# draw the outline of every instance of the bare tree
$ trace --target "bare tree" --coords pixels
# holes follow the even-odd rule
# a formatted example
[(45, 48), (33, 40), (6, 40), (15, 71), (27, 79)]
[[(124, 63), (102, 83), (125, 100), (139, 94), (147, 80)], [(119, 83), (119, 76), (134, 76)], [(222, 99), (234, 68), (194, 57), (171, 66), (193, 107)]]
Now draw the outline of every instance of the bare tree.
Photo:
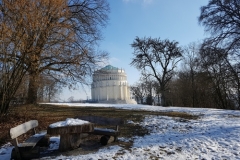
[[(6, 19), (5, 20), (2, 14), (0, 14), (0, 117), (6, 115), (12, 98), (16, 92), (24, 76), (28, 69), (28, 66), (25, 66), (24, 63), (26, 56), (18, 57), (19, 53), (19, 49), (21, 46), (20, 42), (19, 44), (19, 39), (21, 38), (21, 34), (16, 35), (10, 28), (11, 26)], [(18, 32), (18, 28), (16, 28), (16, 32)]]
[[(199, 71), (195, 73), (194, 84), (195, 84), (194, 91), (194, 107), (209, 108), (220, 108), (220, 107), (216, 102), (216, 92), (214, 92), (215, 86), (211, 78), (208, 73), (201, 70), (199, 70)], [(190, 72), (186, 70), (184, 70), (179, 72), (177, 78), (171, 81), (170, 90), (171, 101), (173, 105), (178, 106), (189, 107), (193, 107), (192, 89)]]
[[(240, 62), (239, 60), (240, 56), (239, 52), (240, 40), (240, 0), (210, 0), (207, 6), (201, 7), (201, 13), (199, 18), (199, 22), (205, 27), (206, 31), (211, 33), (211, 37), (205, 40), (203, 44), (203, 48), (205, 48), (205, 51), (210, 51), (214, 54), (214, 50), (219, 52), (214, 55), (222, 58), (222, 62), (224, 62), (224, 67), (222, 66), (222, 74), (228, 75), (228, 79), (224, 78), (226, 82), (228, 82), (226, 87), (228, 87), (235, 92), (236, 101), (238, 105), (237, 107), (240, 108), (240, 87), (239, 70)], [(233, 94), (229, 92), (225, 97)], [(205, 56), (210, 58), (210, 56)], [(224, 56), (221, 54), (224, 53)], [(232, 83), (230, 86), (230, 82)]]
[(203, 44), (200, 51), (201, 59), (203, 67), (208, 74), (212, 81), (212, 84), (214, 84), (214, 86), (213, 90), (216, 96), (215, 100), (218, 105), (225, 109), (230, 108), (235, 108), (233, 107), (232, 98), (233, 95), (232, 90), (237, 91), (238, 86), (233, 86), (231, 81), (235, 79), (232, 74), (233, 73), (231, 70), (232, 66), (229, 61), (228, 57), (228, 53), (224, 49), (212, 47)]
[[(208, 4), (208, 5), (201, 7), (201, 13), (199, 19), (200, 24), (201, 24), (205, 27), (206, 31), (211, 33), (212, 37), (210, 39), (212, 44), (219, 47), (223, 47), (228, 49), (229, 50), (239, 50), (240, 42), (240, 1), (238, 0), (210, 0)], [(240, 56), (238, 52), (238, 56)]]
[(149, 75), (146, 71), (147, 70), (143, 71), (142, 71), (140, 80), (142, 84), (143, 86), (144, 84), (145, 92), (146, 104), (151, 105), (155, 104), (154, 103), (155, 95), (159, 95), (156, 93), (159, 91), (159, 87), (158, 82), (156, 85), (156, 81), (154, 77), (150, 76)]
[[(66, 84), (73, 85), (77, 82), (85, 83), (85, 76), (90, 75), (97, 63), (104, 57), (108, 55), (103, 52), (99, 52), (95, 49), (97, 41), (101, 39), (100, 28), (105, 26), (108, 18), (109, 7), (106, 0), (37, 0), (33, 1), (25, 0), (12, 1), (4, 0), (0, 0), (0, 13), (13, 35), (18, 36), (19, 47), (17, 56), (18, 58), (25, 57), (24, 64), (28, 68), (27, 72), (29, 77), (28, 98), (28, 103), (36, 103), (38, 90), (39, 79), (41, 74), (49, 75), (54, 79)], [(16, 40), (12, 39), (13, 43)]]
[(191, 43), (186, 47), (184, 48), (183, 67), (184, 71), (179, 73), (181, 74), (179, 76), (185, 80), (187, 84), (186, 85), (184, 88), (189, 88), (189, 89), (186, 93), (190, 94), (189, 97), (191, 102), (191, 106), (194, 107), (196, 106), (196, 94), (197, 88), (196, 79), (198, 75), (200, 69), (199, 58), (199, 45), (198, 45), (195, 43)]
[[(26, 73), (26, 69), (24, 65), (23, 65), (19, 59), (14, 62), (1, 63), (0, 66), (1, 73), (0, 78), (0, 117), (5, 115), (7, 113), (9, 106), (10, 103), (20, 84), (24, 74)], [(14, 67), (12, 66), (13, 64), (11, 63), (14, 63)], [(5, 57), (2, 58), (5, 59)]]
[(141, 83), (137, 83), (135, 84), (131, 86), (130, 85), (130, 89), (132, 93), (136, 99), (137, 102), (141, 104), (143, 104), (145, 95), (145, 91), (144, 87), (145, 88), (143, 84)]
[(72, 96), (68, 98), (68, 102), (72, 103), (73, 101), (74, 103), (74, 97)]
[(180, 60), (180, 58), (182, 55), (182, 51), (180, 47), (178, 47), (178, 43), (174, 41), (155, 39), (149, 38), (145, 38), (141, 39), (137, 37), (133, 43), (131, 45), (134, 49), (133, 53), (134, 57), (131, 63), (131, 65), (136, 67), (138, 69), (143, 71), (149, 75), (147, 76), (151, 76), (155, 78), (159, 84), (160, 87), (158, 93), (161, 93), (161, 105), (165, 106), (166, 105), (165, 98), (165, 91), (167, 90), (168, 84), (174, 75), (174, 69), (176, 68), (177, 64)]
[(57, 81), (48, 76), (41, 75), (40, 77), (40, 81), (38, 93), (38, 101), (45, 102), (50, 102), (56, 98), (57, 98), (57, 97), (62, 90), (62, 88), (61, 84)]
[(146, 77), (145, 75), (147, 74), (142, 73), (142, 75), (137, 83), (130, 88), (132, 93), (135, 97), (136, 98), (138, 103), (143, 104), (147, 104), (151, 105), (153, 104), (156, 93), (156, 82), (150, 77)]

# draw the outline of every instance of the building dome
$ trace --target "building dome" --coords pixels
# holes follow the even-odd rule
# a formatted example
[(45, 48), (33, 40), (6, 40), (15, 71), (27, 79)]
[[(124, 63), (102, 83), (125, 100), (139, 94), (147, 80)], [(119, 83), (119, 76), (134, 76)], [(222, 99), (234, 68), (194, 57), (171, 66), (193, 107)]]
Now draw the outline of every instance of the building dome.
[(107, 65), (101, 69), (94, 72), (93, 76), (93, 80), (91, 88), (92, 99), (94, 102), (109, 103), (136, 103), (132, 98), (131, 100), (130, 90), (127, 81), (127, 76), (124, 70), (110, 65)]

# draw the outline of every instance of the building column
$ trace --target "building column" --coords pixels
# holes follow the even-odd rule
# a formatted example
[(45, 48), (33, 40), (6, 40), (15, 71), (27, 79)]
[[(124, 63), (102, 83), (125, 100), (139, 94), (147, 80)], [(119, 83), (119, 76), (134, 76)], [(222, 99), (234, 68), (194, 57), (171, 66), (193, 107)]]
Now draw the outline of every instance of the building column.
[(109, 98), (108, 95), (108, 86), (106, 86), (106, 98), (107, 102)]
[(123, 89), (121, 84), (120, 89), (120, 99), (123, 100)]

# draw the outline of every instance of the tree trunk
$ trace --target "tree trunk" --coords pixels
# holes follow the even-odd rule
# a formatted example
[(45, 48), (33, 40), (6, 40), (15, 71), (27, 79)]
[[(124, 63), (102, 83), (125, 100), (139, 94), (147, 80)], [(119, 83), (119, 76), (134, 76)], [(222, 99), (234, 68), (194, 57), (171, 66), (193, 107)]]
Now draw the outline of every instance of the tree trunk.
[(158, 100), (158, 107), (160, 104), (160, 97), (158, 92), (157, 96)]
[(3, 116), (5, 116), (5, 114), (6, 114), (8, 110), (10, 105), (8, 104), (10, 104), (10, 100), (8, 100), (2, 101), (1, 99), (0, 104), (0, 123), (1, 121)]
[(36, 104), (37, 102), (38, 84), (39, 86), (39, 74), (37, 73), (32, 72), (34, 73), (29, 74), (29, 81), (28, 92), (27, 103), (30, 104)]
[(166, 106), (166, 102), (165, 91), (162, 91), (161, 94), (161, 106)]

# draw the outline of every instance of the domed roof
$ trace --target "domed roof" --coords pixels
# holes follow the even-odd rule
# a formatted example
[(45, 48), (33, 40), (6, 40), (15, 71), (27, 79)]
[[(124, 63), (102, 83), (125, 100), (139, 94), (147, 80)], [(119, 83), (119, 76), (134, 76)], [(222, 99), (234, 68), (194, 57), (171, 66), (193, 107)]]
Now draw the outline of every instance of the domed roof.
[(118, 68), (116, 67), (111, 66), (113, 65), (108, 65), (101, 69), (102, 70), (106, 70), (104, 71), (109, 70), (118, 70)]
[(107, 74), (111, 73), (118, 74), (125, 74), (125, 71), (122, 69), (115, 67), (111, 65), (108, 65), (94, 72), (94, 74)]

